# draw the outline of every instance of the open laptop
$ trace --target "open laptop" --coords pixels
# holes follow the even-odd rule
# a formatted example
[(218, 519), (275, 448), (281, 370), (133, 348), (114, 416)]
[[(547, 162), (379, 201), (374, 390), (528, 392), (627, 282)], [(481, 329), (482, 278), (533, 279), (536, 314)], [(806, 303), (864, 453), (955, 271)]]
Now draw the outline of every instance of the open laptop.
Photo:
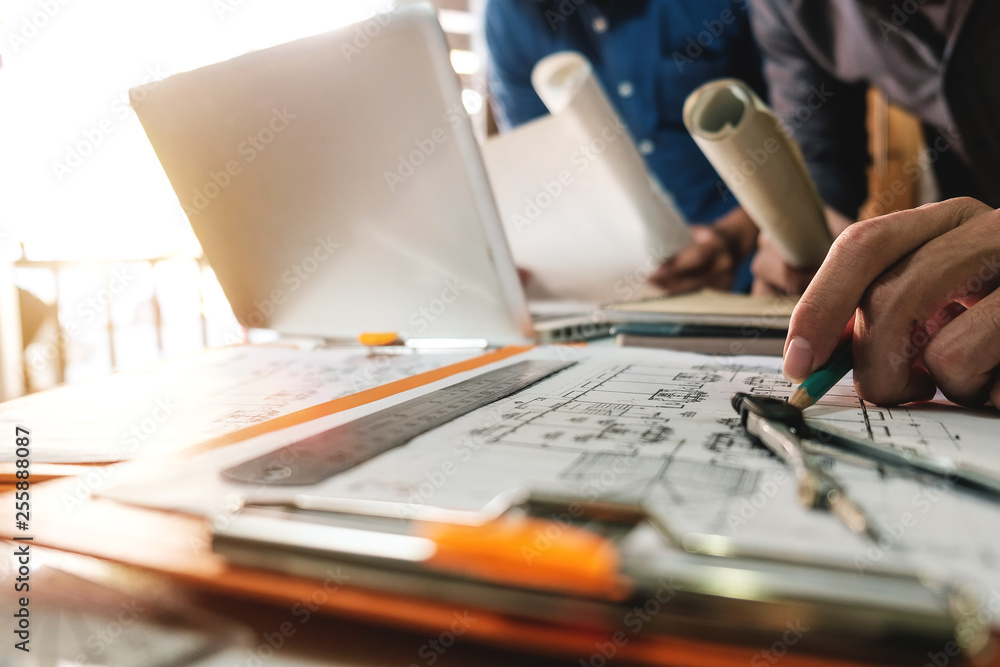
[[(408, 4), (358, 25), (251, 53), (131, 90), (131, 102), (239, 321), (246, 326), (273, 329), (287, 335), (356, 340), (361, 332), (394, 332), (406, 339), (485, 339), (493, 345), (531, 341), (535, 334), (471, 125), (462, 103), (460, 83), (450, 64), (449, 48), (432, 5)], [(560, 318), (548, 328), (563, 331), (587, 318)]]

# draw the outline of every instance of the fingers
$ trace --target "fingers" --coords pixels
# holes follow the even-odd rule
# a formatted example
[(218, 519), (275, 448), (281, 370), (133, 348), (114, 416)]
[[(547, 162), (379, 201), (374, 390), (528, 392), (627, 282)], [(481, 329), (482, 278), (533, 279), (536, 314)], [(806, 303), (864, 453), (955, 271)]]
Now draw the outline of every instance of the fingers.
[(929, 399), (936, 392), (934, 371), (924, 372), (926, 361), (925, 349), (934, 337), (942, 335), (949, 325), (946, 320), (968, 317), (968, 313), (953, 317), (958, 311), (948, 305), (960, 299), (971, 303), (982, 298), (983, 290), (993, 291), (1000, 280), (1000, 219), (993, 210), (966, 220), (959, 226), (926, 243), (892, 267), (876, 280), (862, 299), (856, 329), (855, 383), (860, 395), (875, 403), (892, 404)]
[(702, 272), (708, 269), (721, 248), (714, 244), (708, 243), (697, 243), (682, 251), (662, 265), (671, 275), (678, 276)]
[(681, 286), (685, 284), (692, 270), (695, 274), (700, 273), (700, 268), (709, 263), (711, 258), (707, 253), (707, 249), (700, 245), (696, 245), (685, 249), (660, 265), (650, 278), (651, 282), (669, 291), (680, 291)]
[[(826, 362), (836, 345), (840, 333), (874, 282), (889, 269), (922, 246), (978, 215), (992, 210), (986, 205), (971, 199), (956, 199), (853, 224), (836, 240), (827, 258), (808, 287), (792, 315), (786, 347), (784, 373), (794, 381), (801, 381)], [(862, 350), (872, 324), (870, 311), (868, 319), (859, 317), (855, 332), (856, 368), (861, 369), (863, 363), (874, 363), (877, 368), (883, 368), (890, 360), (882, 357), (858, 360), (859, 343)], [(893, 283), (886, 281), (882, 296), (905, 297), (905, 282), (896, 284), (896, 288), (904, 291), (897, 295), (891, 293)], [(919, 384), (910, 389), (915, 393), (926, 388), (919, 379), (914, 379)], [(909, 267), (902, 266), (898, 269), (905, 275)], [(902, 336), (904, 340), (910, 334), (908, 329)]]
[(710, 266), (703, 271), (686, 274), (682, 276), (670, 275), (669, 279), (651, 279), (655, 284), (665, 289), (668, 293), (675, 294), (689, 292), (708, 287), (724, 291), (729, 290), (732, 286), (734, 272), (732, 262), (728, 260), (726, 256), (719, 256)]
[(691, 291), (707, 286), (719, 289), (727, 289), (731, 286), (734, 268), (734, 262), (723, 239), (709, 227), (696, 227), (693, 231), (695, 243), (662, 264), (651, 277), (650, 281), (672, 293)]
[(731, 279), (720, 275), (710, 272), (703, 274), (674, 280), (667, 286), (660, 285), (671, 295), (682, 294), (696, 291), (705, 288), (711, 288), (725, 291), (729, 289), (731, 285)]
[(803, 293), (815, 272), (799, 270), (786, 264), (766, 235), (762, 233), (759, 238), (758, 250), (751, 267), (754, 278), (753, 295), (798, 295)]
[(992, 398), (995, 406), (1000, 395), (1000, 313), (1000, 291), (994, 291), (971, 308), (943, 326), (937, 335), (928, 343), (924, 352), (924, 362), (931, 376), (949, 400), (962, 405), (981, 406)]
[(824, 209), (828, 226), (832, 234), (833, 238), (837, 237), (851, 225), (856, 221), (848, 218), (832, 207), (826, 206)]

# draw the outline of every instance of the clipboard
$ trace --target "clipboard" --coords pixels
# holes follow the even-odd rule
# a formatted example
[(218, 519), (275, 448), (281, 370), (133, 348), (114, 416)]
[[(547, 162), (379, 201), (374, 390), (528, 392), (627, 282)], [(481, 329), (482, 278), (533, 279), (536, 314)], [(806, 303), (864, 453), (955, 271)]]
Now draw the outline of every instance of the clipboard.
[[(477, 608), (552, 625), (571, 612), (579, 626), (610, 634), (613, 644), (625, 644), (640, 632), (662, 638), (680, 636), (730, 645), (767, 646), (780, 634), (805, 657), (850, 660), (864, 659), (886, 664), (907, 664), (937, 646), (961, 641), (976, 658), (989, 653), (989, 640), (970, 632), (969, 619), (951, 613), (961, 606), (959, 591), (934, 590), (913, 577), (874, 572), (860, 578), (855, 572), (788, 561), (693, 557), (680, 551), (668, 560), (633, 554), (623, 545), (633, 531), (660, 522), (638, 507), (529, 494), (481, 525), (463, 525), (418, 521), (425, 528), (400, 533), (397, 518), (359, 520), (356, 514), (256, 507), (214, 535), (215, 550), (235, 563), (319, 579), (335, 567), (340, 576), (366, 588), (462, 605), (475, 601)], [(398, 539), (399, 545), (368, 552), (365, 533)], [(420, 563), (411, 551), (419, 547), (405, 540), (434, 542), (437, 552)], [(823, 580), (804, 596), (803, 580)]]
[[(346, 616), (359, 621), (435, 634), (445, 631), (464, 612), (477, 618), (465, 633), (472, 641), (499, 646), (515, 645), (545, 655), (575, 659), (614, 652), (619, 660), (642, 664), (699, 667), (744, 665), (781, 640), (782, 633), (803, 627), (815, 628), (818, 618), (808, 605), (758, 606), (736, 596), (722, 607), (704, 604), (713, 597), (695, 589), (682, 605), (669, 581), (650, 581), (651, 596), (586, 596), (557, 591), (533, 590), (438, 573), (433, 579), (418, 571), (410, 576), (390, 568), (372, 569), (330, 558), (291, 560), (281, 566), (263, 569), (234, 564), (211, 549), (210, 526), (202, 519), (127, 506), (97, 498), (68, 513), (61, 499), (72, 490), (72, 480), (58, 480), (41, 487), (34, 496), (37, 515), (34, 544), (89, 555), (167, 576), (204, 591), (287, 606), (308, 600), (318, 613)], [(953, 629), (924, 614), (923, 640), (908, 644), (911, 637), (887, 615), (880, 620), (893, 648), (864, 643), (865, 656), (791, 652), (782, 658), (782, 664), (805, 667), (846, 667), (850, 665), (910, 664), (945, 645)], [(711, 618), (710, 612), (723, 613), (728, 628), (721, 634), (666, 609), (677, 602), (677, 612), (699, 612), (702, 619)], [(764, 634), (729, 632), (756, 616), (774, 627)], [(724, 582), (736, 563), (720, 563), (714, 575), (703, 580), (707, 586)], [(859, 647), (854, 638), (840, 637), (842, 646)], [(785, 566), (770, 571), (772, 577), (788, 576)], [(641, 622), (640, 632), (630, 632)]]
[[(596, 529), (592, 544), (617, 558), (620, 569), (607, 569), (588, 586), (548, 585), (537, 577), (491, 576), (455, 558), (445, 567), (402, 566), (390, 560), (360, 561), (329, 549), (288, 545), (273, 528), (275, 509), (232, 513), (210, 525), (206, 520), (123, 505), (99, 497), (71, 507), (64, 502), (73, 492), (73, 480), (59, 480), (42, 485), (33, 495), (35, 544), (86, 554), (164, 574), (205, 590), (281, 604), (293, 604), (322, 590), (317, 608), (326, 613), (434, 633), (444, 631), (462, 610), (473, 610), (479, 621), (467, 633), (475, 641), (508, 646), (513, 639), (532, 651), (575, 659), (613, 650), (621, 659), (650, 664), (710, 666), (747, 663), (792, 630), (784, 624), (800, 619), (811, 629), (799, 645), (812, 651), (789, 653), (782, 661), (791, 665), (909, 664), (953, 640), (965, 625), (949, 611), (956, 596), (895, 575), (843, 578), (855, 582), (852, 595), (838, 601), (811, 598), (787, 586), (787, 579), (807, 581), (820, 571), (797, 564), (708, 557), (659, 564), (621, 546), (660, 519), (618, 507), (610, 518), (589, 507), (582, 530)], [(207, 450), (391, 395), (525, 351), (516, 347), (388, 385), (260, 425), (203, 447)], [(346, 516), (279, 511), (281, 522), (295, 521), (337, 530), (346, 528), (391, 533), (386, 527), (360, 526)], [(542, 502), (536, 498), (530, 503), (512, 503), (508, 510), (546, 520), (568, 508), (565, 498)], [(212, 550), (212, 531), (234, 537), (224, 554)], [(548, 521), (536, 528), (566, 531), (564, 523)], [(11, 536), (12, 515), (0, 525), (3, 536)], [(630, 633), (641, 613), (648, 617), (638, 632)], [(1, 514), (9, 515), (13, 503), (5, 503)], [(908, 609), (890, 602), (909, 599)], [(646, 603), (659, 607), (655, 614), (646, 610)]]

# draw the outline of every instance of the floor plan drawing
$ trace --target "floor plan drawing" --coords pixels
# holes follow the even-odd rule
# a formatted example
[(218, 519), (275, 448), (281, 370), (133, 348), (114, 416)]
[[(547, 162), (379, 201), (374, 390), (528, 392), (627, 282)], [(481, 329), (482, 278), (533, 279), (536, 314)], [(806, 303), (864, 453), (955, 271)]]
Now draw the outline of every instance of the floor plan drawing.
[[(70, 385), (5, 403), (0, 409), (0, 421), (40, 424), (39, 441), (46, 443), (33, 454), (35, 462), (107, 462), (161, 455), (246, 427), (360, 391), (470, 358), (475, 354), (393, 355), (370, 355), (365, 348), (296, 349), (288, 347), (246, 345), (209, 350), (199, 354), (117, 374), (87, 384)], [(52, 411), (61, 415), (59, 420), (49, 418)]]
[[(405, 506), (431, 505), (476, 511), (509, 489), (525, 487), (572, 497), (642, 504), (657, 511), (680, 538), (723, 545), (732, 552), (780, 554), (782, 558), (837, 561), (843, 567), (906, 567), (947, 579), (975, 581), (986, 594), (1000, 588), (1000, 504), (950, 489), (941, 480), (912, 479), (878, 466), (828, 459), (824, 464), (880, 527), (886, 539), (877, 544), (848, 530), (835, 516), (800, 506), (794, 477), (784, 465), (745, 434), (729, 400), (736, 391), (787, 399), (795, 389), (779, 372), (780, 360), (760, 357), (709, 357), (663, 351), (539, 348), (513, 359), (577, 360), (576, 364), (514, 395), (467, 414), (319, 484), (294, 489), (262, 486), (250, 489), (223, 480), (217, 471), (349, 419), (346, 413), (259, 438), (206, 456), (201, 462), (166, 474), (160, 481), (116, 489), (113, 496), (132, 502), (197, 513), (240, 494), (273, 500), (295, 493), (392, 501)], [(1000, 475), (1000, 452), (995, 435), (1000, 419), (996, 411), (966, 411), (944, 403), (888, 408), (873, 406), (858, 399), (849, 378), (805, 414), (809, 420), (879, 444), (919, 453), (971, 460)]]

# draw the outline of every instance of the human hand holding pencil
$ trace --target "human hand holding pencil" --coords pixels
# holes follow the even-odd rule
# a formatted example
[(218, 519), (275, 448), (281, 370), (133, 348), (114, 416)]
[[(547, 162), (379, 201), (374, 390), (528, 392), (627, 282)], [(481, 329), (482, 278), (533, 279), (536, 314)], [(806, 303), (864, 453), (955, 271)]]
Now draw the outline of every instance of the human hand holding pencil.
[(964, 197), (854, 224), (837, 241), (793, 313), (786, 344), (783, 370), (787, 378), (802, 382), (829, 360), (848, 321), (857, 313), (853, 331), (854, 382), (859, 396), (874, 403), (889, 405), (932, 399), (938, 388), (955, 403), (971, 406), (1000, 405), (1000, 273), (1000, 212), (976, 200)]

